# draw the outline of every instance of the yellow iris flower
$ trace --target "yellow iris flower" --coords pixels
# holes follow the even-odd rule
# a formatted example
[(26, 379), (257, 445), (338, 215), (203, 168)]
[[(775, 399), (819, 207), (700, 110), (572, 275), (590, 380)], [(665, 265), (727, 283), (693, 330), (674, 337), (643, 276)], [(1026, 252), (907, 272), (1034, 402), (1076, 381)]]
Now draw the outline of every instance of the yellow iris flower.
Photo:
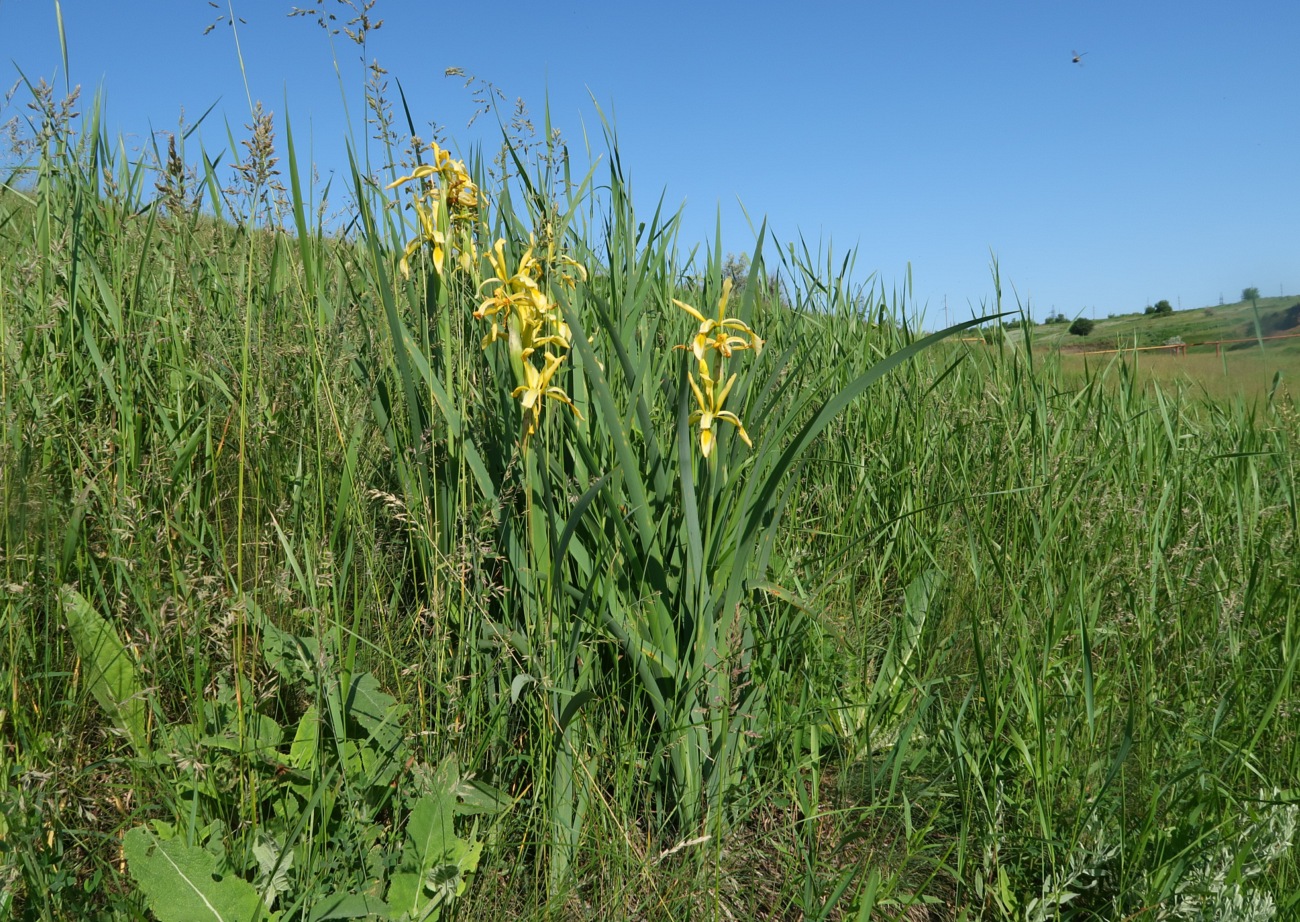
[(512, 396), (520, 399), (525, 415), (525, 439), (534, 434), (539, 423), (544, 398), (549, 397), (569, 406), (580, 420), (583, 418), (579, 410), (562, 388), (550, 384), (552, 378), (564, 361), (563, 357), (548, 352), (543, 355), (543, 367), (539, 370), (529, 360), (522, 363), (526, 382), (514, 390)]
[(709, 457), (716, 440), (713, 423), (720, 420), (734, 425), (743, 441), (752, 448), (752, 442), (741, 421), (737, 415), (722, 408), (726, 399), (738, 376), (733, 373), (721, 390), (717, 392), (715, 380), (710, 376), (708, 366), (700, 361), (699, 376), (704, 386), (697, 383), (693, 374), (688, 376), (688, 380), (700, 409), (693, 412), (689, 419), (691, 425), (699, 424), (701, 452), (705, 458)]
[(527, 248), (520, 260), (517, 270), (511, 272), (506, 261), (505, 252), (506, 241), (499, 238), (486, 256), (495, 275), (484, 282), (484, 286), (492, 282), (509, 283), (513, 282), (537, 290), (537, 280), (541, 273), (540, 266), (534, 257), (532, 247)]
[[(422, 180), (437, 176), (447, 194), (448, 207), (454, 213), (462, 213), (478, 206), (478, 189), (471, 179), (462, 161), (452, 160), (450, 154), (433, 141), (430, 146), (434, 156), (434, 164), (423, 164), (416, 168), (411, 175), (400, 177), (385, 188), (390, 189), (405, 183)], [(455, 214), (456, 218), (463, 215)]]
[[(549, 267), (558, 261), (549, 256), (545, 265), (533, 255), (538, 248), (535, 239), (530, 239), (530, 245), (513, 268), (507, 261), (505, 240), (498, 240), (484, 256), (494, 274), (479, 285), (480, 304), (473, 314), (476, 319), (492, 321), (492, 328), (482, 340), (483, 349), (500, 339), (506, 340), (519, 385), (510, 394), (521, 401), (524, 417), (523, 445), (526, 450), (530, 437), (537, 431), (546, 397), (568, 405), (581, 421), (582, 415), (567, 393), (552, 381), (567, 356), (571, 334), (556, 305), (543, 289)], [(571, 264), (585, 279), (585, 269), (565, 257), (559, 257), (566, 264)], [(540, 357), (540, 367), (534, 362)]]
[[(439, 274), (443, 273), (447, 246), (446, 229), (439, 226), (440, 193), (445, 193), (450, 222), (472, 220), (479, 202), (478, 188), (471, 180), (463, 162), (454, 160), (436, 142), (431, 144), (434, 163), (420, 165), (411, 174), (397, 178), (385, 188), (390, 189), (408, 183), (427, 181), (427, 188), (414, 194), (412, 203), (420, 225), (420, 233), (405, 249), (399, 267), (404, 278), (410, 275), (410, 259), (427, 242), (431, 247), (434, 267)], [(466, 270), (475, 256), (472, 236), (467, 232), (456, 235), (456, 247), (460, 252), (458, 264)]]
[[(492, 318), (492, 329), (482, 342), (483, 349), (504, 335), (502, 327), (513, 315), (516, 319), (521, 339), (520, 348), (525, 356), (550, 338), (538, 338), (536, 334), (553, 311), (553, 306), (540, 289), (535, 278), (540, 270), (530, 248), (524, 253), (515, 272), (510, 272), (506, 262), (504, 240), (498, 240), (486, 257), (496, 275), (485, 280), (480, 287), (480, 291), (495, 284), (495, 288), (472, 314), (477, 320)], [(568, 347), (565, 339), (561, 344)]]
[[(588, 278), (587, 271), (583, 265), (577, 261), (565, 255), (560, 255), (557, 260), (562, 265), (572, 268), (580, 276), (582, 281), (586, 282)], [(562, 281), (571, 288), (577, 287), (575, 278), (566, 272), (561, 272), (560, 277)]]
[[(699, 408), (689, 418), (690, 424), (700, 426), (700, 445), (703, 456), (708, 459), (716, 442), (715, 422), (724, 421), (736, 427), (741, 438), (752, 449), (752, 442), (739, 417), (734, 413), (724, 409), (725, 401), (737, 378), (734, 372), (719, 389), (718, 382), (725, 374), (725, 363), (735, 352), (750, 349), (757, 355), (761, 353), (763, 341), (747, 324), (737, 318), (728, 317), (726, 312), (733, 281), (726, 279), (717, 305), (716, 316), (708, 317), (686, 302), (674, 299), (673, 303), (699, 321), (699, 326), (690, 343), (674, 348), (691, 350), (698, 364), (698, 382), (694, 373), (687, 376)], [(720, 356), (716, 379), (710, 369), (708, 354), (711, 350)]]
[(704, 363), (706, 353), (710, 348), (728, 359), (734, 351), (753, 349), (756, 355), (761, 353), (763, 342), (749, 326), (739, 319), (726, 317), (726, 309), (733, 282), (727, 278), (723, 284), (723, 290), (718, 302), (716, 317), (706, 317), (692, 306), (674, 298), (673, 303), (701, 322), (690, 347), (697, 361)]
[(441, 275), (445, 256), (446, 240), (445, 235), (437, 228), (434, 214), (416, 200), (416, 213), (421, 226), (421, 233), (408, 244), (399, 263), (399, 270), (404, 278), (409, 278), (410, 274), (409, 259), (427, 242), (431, 246), (434, 269)]

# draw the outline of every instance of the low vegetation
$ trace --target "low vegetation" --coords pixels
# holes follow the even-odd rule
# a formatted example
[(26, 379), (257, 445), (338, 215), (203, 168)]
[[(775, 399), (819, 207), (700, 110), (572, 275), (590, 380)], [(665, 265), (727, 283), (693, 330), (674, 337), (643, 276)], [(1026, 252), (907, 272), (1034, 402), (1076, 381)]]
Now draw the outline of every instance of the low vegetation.
[(1032, 347), (1033, 328), (984, 342), (916, 331), (907, 305), (853, 280), (849, 259), (761, 242), (744, 262), (679, 243), (674, 215), (639, 213), (612, 141), (598, 174), (576, 177), (562, 147), (507, 138), (494, 165), (421, 144), (386, 176), (352, 173), (355, 232), (331, 233), (295, 152), (291, 127), (258, 113), (232, 178), (177, 140), (148, 165), (123, 157), (92, 112), (81, 135), (52, 108), (29, 170), (5, 183), (0, 207), (0, 917), (142, 919), (687, 918), (948, 919), (1291, 918), (1300, 908), (1300, 870), (1293, 847), (1300, 807), (1297, 413), (1284, 381), (1255, 403), (1213, 401), (1182, 385), (1142, 384), (1124, 359), (1072, 376)]

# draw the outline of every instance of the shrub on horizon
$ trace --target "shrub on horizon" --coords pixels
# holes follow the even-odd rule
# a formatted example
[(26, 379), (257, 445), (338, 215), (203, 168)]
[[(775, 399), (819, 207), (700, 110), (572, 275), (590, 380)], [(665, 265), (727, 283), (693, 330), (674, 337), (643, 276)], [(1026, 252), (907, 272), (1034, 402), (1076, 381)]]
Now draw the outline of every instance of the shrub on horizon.
[(1095, 326), (1095, 322), (1089, 318), (1083, 317), (1079, 317), (1074, 320), (1068, 330), (1070, 334), (1078, 336), (1086, 336), (1091, 333)]

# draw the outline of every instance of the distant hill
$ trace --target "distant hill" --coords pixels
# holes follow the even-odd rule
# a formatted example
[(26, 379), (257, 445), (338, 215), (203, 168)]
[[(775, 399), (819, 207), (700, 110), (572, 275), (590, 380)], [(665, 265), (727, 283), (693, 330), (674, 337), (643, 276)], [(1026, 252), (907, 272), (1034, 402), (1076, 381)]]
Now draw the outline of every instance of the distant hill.
[[(1075, 336), (1068, 332), (1070, 323), (1035, 324), (1032, 329), (1034, 345), (1070, 351), (1088, 351), (1162, 345), (1175, 336), (1194, 349), (1197, 344), (1229, 340), (1250, 340), (1222, 346), (1227, 349), (1258, 348), (1256, 336), (1269, 337), (1300, 333), (1300, 295), (1257, 299), (1254, 306), (1249, 301), (1156, 314), (1134, 313), (1097, 320), (1094, 329), (1086, 336)], [(1266, 349), (1300, 353), (1300, 334), (1293, 338), (1266, 342)], [(1023, 336), (1022, 330), (1007, 330), (1009, 342), (1019, 341)], [(1213, 350), (1216, 346), (1208, 345), (1201, 348)]]

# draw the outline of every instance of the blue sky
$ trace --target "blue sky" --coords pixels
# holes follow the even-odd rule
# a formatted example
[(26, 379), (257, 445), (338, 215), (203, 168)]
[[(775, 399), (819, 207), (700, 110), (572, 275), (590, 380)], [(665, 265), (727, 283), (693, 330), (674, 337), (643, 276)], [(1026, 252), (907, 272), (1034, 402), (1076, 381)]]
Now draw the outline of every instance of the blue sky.
[[(1235, 300), (1247, 285), (1269, 295), (1300, 293), (1300, 82), (1294, 58), (1300, 11), (1297, 0), (916, 0), (845, 3), (580, 2), (464, 4), (379, 0), (371, 14), (385, 21), (365, 49), (403, 88), (419, 127), (436, 120), (460, 148), (484, 139), (488, 121), (465, 127), (475, 108), (462, 81), (443, 76), (457, 66), (526, 101), (537, 124), (548, 99), (553, 122), (577, 150), (585, 132), (600, 142), (599, 105), (617, 124), (621, 156), (642, 208), (684, 205), (683, 244), (711, 241), (720, 214), (725, 250), (749, 251), (755, 242), (745, 212), (787, 241), (801, 233), (812, 247), (857, 248), (857, 280), (873, 272), (892, 290), (911, 267), (915, 298), (931, 326), (947, 307), (954, 322), (991, 298), (990, 253), (998, 257), (1007, 302), (1028, 301), (1035, 315), (1131, 313), (1163, 297), (1184, 308)], [(204, 37), (203, 28), (224, 12), (201, 0), (63, 0), (72, 83), (106, 90), (110, 124), (133, 144), (217, 104), (201, 135), (210, 154), (226, 147), (226, 121), (240, 138), (250, 111), (234, 39), (225, 23)], [(288, 19), (289, 1), (234, 0), (249, 94), (281, 117), (288, 107), (301, 155), (307, 148), (323, 174), (345, 172), (346, 96), (357, 120), (365, 74), (356, 45), (328, 37), (309, 19)], [(53, 0), (0, 0), (0, 61), (7, 89), (21, 69), (31, 77), (63, 78)], [(346, 18), (339, 0), (316, 3)], [(0, 122), (21, 111), (17, 98)]]

